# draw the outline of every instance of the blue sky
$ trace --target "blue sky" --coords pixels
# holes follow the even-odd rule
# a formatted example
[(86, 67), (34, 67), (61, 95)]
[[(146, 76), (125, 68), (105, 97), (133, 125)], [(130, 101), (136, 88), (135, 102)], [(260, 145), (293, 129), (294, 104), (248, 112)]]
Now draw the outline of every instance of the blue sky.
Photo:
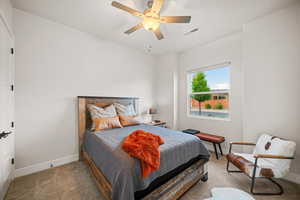
[(210, 88), (211, 89), (213, 90), (218, 89), (230, 89), (230, 71), (229, 67), (221, 67), (223, 68), (219, 68), (211, 70), (205, 72), (206, 78), (207, 81)]

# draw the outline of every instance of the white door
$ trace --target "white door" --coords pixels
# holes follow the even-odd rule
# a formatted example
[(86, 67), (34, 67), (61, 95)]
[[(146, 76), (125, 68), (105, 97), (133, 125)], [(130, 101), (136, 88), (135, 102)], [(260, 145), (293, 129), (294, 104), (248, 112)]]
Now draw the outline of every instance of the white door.
[(6, 192), (11, 181), (14, 168), (14, 137), (13, 128), (14, 98), (12, 84), (13, 86), (14, 62), (12, 49), (13, 43), (9, 33), (6, 28), (6, 27), (0, 17), (0, 200), (2, 200)]

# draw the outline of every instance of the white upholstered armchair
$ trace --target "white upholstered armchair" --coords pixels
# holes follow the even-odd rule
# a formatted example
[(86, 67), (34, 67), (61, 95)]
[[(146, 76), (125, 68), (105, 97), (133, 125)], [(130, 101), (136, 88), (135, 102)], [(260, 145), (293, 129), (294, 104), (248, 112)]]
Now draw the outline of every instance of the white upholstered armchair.
[[(229, 153), (227, 156), (227, 171), (232, 173), (233, 172), (240, 172), (244, 173), (249, 176), (252, 180), (251, 189), (251, 193), (257, 195), (279, 195), (283, 194), (283, 189), (281, 185), (274, 180), (274, 178), (282, 178), (288, 174), (290, 167), (295, 151), (296, 147), (296, 143), (292, 141), (285, 140), (271, 135), (263, 134), (259, 138), (256, 144), (247, 142), (234, 142), (230, 143), (230, 148)], [(258, 193), (254, 192), (255, 180), (257, 178), (266, 178), (275, 184), (279, 188), (279, 192), (275, 193)], [(232, 153), (231, 151), (233, 145), (251, 145), (255, 146), (254, 150), (252, 154), (240, 153)], [(231, 163), (239, 169), (238, 171), (229, 170), (229, 163)]]

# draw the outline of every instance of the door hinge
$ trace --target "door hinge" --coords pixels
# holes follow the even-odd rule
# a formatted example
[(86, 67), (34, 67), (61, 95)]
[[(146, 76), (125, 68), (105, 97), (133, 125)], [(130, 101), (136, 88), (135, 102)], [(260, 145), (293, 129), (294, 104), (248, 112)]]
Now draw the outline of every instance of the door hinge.
[(11, 164), (14, 165), (15, 161), (15, 159), (13, 157), (11, 160)]
[(11, 91), (14, 91), (14, 85), (11, 85)]
[(14, 128), (14, 122), (11, 122), (11, 128)]
[(14, 48), (11, 48), (11, 54), (14, 54)]

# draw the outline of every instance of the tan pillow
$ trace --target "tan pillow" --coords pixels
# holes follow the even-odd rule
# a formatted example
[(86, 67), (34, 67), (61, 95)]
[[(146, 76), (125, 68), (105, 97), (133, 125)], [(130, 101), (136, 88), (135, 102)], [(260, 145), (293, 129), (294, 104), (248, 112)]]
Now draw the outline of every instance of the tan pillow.
[(133, 116), (119, 116), (120, 121), (122, 126), (129, 126), (136, 125), (140, 124), (140, 122), (137, 117)]
[(122, 125), (120, 124), (119, 117), (117, 116), (115, 117), (110, 117), (98, 118), (94, 118), (93, 121), (95, 126), (94, 129), (95, 131), (99, 131), (107, 129), (118, 128), (122, 128)]

